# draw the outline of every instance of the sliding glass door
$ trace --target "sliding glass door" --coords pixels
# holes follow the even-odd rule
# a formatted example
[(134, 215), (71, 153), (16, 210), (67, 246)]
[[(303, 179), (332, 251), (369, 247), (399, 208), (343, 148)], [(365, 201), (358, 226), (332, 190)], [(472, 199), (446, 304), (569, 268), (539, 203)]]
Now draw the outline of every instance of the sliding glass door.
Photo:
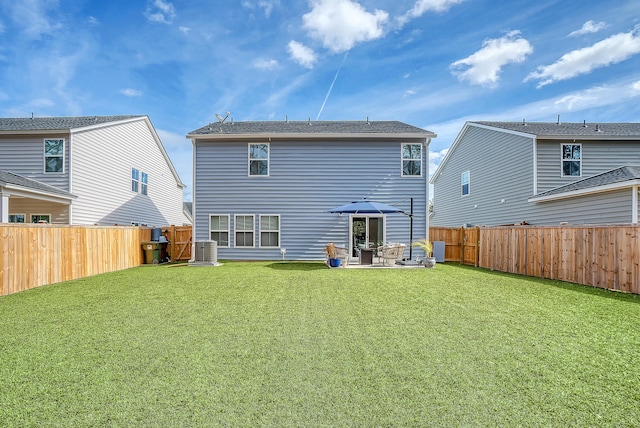
[(362, 215), (356, 214), (351, 216), (350, 229), (350, 253), (352, 257), (359, 257), (359, 251), (363, 249), (374, 249), (381, 245), (384, 241), (384, 215)]

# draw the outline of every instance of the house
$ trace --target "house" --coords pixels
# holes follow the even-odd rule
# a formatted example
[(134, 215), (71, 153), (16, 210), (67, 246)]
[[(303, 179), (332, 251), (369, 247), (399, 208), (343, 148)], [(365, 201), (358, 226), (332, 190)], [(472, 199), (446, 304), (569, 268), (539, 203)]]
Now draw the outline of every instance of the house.
[(330, 242), (348, 248), (352, 257), (358, 257), (358, 247), (373, 247), (388, 241), (409, 243), (411, 225), (410, 216), (397, 213), (337, 214), (328, 212), (333, 208), (353, 201), (370, 200), (396, 206), (410, 214), (411, 199), (414, 207), (413, 226), (413, 239), (425, 237), (428, 231), (426, 211), (428, 196), (428, 146), (434, 133), (398, 121), (288, 121), (224, 122), (211, 123), (186, 135), (192, 140), (194, 155), (194, 179), (193, 202), (194, 236), (195, 241), (212, 240), (217, 241), (218, 258), (226, 259), (275, 260), (315, 260), (324, 258), (324, 246)]
[(143, 115), (119, 116), (0, 118), (0, 222), (111, 225), (155, 225), (182, 224), (184, 220), (182, 193), (184, 186), (172, 164), (149, 118)]
[(527, 224), (541, 225), (574, 224), (621, 224), (638, 223), (640, 176), (640, 123), (544, 123), (524, 122), (467, 122), (460, 132), (431, 179), (434, 189), (434, 208), (430, 220), (432, 226), (441, 226)]

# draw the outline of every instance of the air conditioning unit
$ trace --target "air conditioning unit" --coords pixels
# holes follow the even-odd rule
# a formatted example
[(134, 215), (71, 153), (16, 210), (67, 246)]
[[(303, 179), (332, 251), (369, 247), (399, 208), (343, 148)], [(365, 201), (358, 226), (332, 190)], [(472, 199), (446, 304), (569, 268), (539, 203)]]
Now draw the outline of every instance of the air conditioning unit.
[(217, 264), (217, 241), (206, 240), (204, 241), (196, 241), (195, 246), (195, 263), (213, 264)]

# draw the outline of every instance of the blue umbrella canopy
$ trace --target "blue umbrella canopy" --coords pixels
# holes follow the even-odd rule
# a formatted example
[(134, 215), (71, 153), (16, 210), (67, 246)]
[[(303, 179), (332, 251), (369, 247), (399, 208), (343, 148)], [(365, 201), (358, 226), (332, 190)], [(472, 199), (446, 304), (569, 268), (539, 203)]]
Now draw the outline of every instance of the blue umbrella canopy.
[(362, 201), (358, 202), (352, 202), (329, 210), (330, 213), (341, 213), (364, 214), (374, 214), (397, 213), (403, 213), (402, 209), (382, 203), (370, 201)]

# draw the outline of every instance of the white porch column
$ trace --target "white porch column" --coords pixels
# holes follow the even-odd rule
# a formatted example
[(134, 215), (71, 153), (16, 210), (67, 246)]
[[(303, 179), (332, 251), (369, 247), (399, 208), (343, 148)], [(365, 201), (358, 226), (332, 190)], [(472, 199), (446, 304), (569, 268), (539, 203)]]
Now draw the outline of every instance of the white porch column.
[(6, 192), (2, 192), (2, 190), (0, 190), (0, 223), (8, 223), (9, 219), (9, 194)]

